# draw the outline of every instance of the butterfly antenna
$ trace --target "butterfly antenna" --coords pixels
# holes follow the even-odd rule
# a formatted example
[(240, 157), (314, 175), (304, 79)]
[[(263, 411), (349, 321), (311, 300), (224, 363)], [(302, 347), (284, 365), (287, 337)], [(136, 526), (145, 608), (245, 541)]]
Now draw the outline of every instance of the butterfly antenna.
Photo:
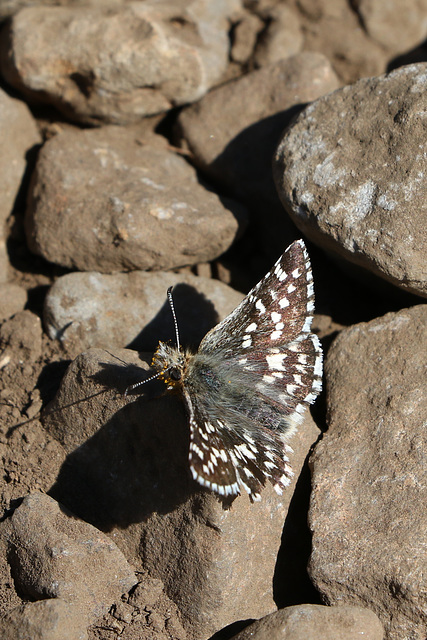
[(150, 377), (133, 384), (127, 387), (124, 393), (125, 397), (129, 395), (129, 393), (140, 386), (160, 377), (162, 373), (163, 372), (158, 372)]
[(179, 352), (181, 350), (180, 343), (178, 325), (173, 301), (172, 292), (173, 286), (169, 287), (167, 291), (167, 295), (169, 303), (173, 317), (174, 324), (176, 337), (176, 345)]

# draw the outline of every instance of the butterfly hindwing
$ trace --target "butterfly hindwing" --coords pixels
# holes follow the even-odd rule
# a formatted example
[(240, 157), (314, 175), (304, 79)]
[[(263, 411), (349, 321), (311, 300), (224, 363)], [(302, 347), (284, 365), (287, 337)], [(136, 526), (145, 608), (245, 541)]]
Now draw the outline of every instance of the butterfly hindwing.
[(260, 492), (268, 479), (279, 494), (289, 484), (292, 474), (280, 437), (254, 423), (250, 424), (244, 415), (240, 416), (239, 428), (236, 428), (236, 416), (223, 415), (221, 420), (216, 416), (212, 408), (198, 402), (186, 392), (185, 397), (190, 419), (190, 445), (189, 458), (190, 468), (193, 478), (202, 485), (226, 497), (239, 494), (242, 487), (248, 492), (251, 501), (260, 500)]

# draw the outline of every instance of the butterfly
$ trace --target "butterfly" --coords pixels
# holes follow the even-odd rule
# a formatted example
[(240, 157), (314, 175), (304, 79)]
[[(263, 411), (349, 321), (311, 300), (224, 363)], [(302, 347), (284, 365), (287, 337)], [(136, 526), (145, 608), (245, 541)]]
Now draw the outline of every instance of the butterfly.
[(171, 288), (167, 291), (175, 326), (176, 347), (160, 342), (153, 358), (152, 365), (156, 372), (153, 376), (128, 388), (133, 389), (154, 378), (160, 378), (166, 383), (168, 391), (180, 391), (188, 413), (190, 431), (189, 464), (192, 477), (201, 485), (224, 497), (240, 495), (242, 489), (248, 493), (251, 501), (260, 500), (260, 491), (269, 480), (280, 495), (293, 476), (287, 454), (293, 451), (285, 442), (303, 419), (306, 408), (314, 402), (322, 387), (322, 351), (319, 339), (310, 331), (314, 309), (314, 290), (310, 261), (304, 242), (300, 239), (291, 244), (270, 270), (233, 311), (204, 337), (196, 354), (181, 348)]

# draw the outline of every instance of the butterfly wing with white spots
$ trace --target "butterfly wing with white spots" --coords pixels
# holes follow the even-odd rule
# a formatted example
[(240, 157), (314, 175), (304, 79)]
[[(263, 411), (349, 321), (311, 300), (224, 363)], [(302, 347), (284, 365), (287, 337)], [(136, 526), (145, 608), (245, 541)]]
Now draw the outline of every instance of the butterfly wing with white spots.
[(290, 449), (284, 442), (302, 419), (306, 407), (314, 401), (321, 389), (322, 363), (322, 351), (318, 337), (310, 333), (314, 306), (314, 294), (310, 261), (304, 244), (301, 239), (290, 246), (267, 274), (249, 293), (239, 306), (226, 318), (206, 335), (201, 343), (197, 354), (187, 357), (181, 382), (190, 420), (190, 469), (195, 480), (222, 495), (236, 495), (244, 487), (253, 501), (259, 499), (261, 489), (269, 479), (279, 493), (289, 482), (292, 474), (286, 454)]

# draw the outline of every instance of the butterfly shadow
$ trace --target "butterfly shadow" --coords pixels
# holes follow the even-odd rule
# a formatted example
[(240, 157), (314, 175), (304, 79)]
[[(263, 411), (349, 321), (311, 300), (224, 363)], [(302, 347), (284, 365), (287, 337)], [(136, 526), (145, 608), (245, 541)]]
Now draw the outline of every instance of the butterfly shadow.
[[(178, 283), (173, 288), (173, 300), (179, 329), (180, 341), (183, 346), (195, 350), (208, 331), (218, 323), (219, 319), (218, 314), (212, 302), (203, 294), (187, 283)], [(169, 303), (165, 294), (165, 302), (156, 315), (126, 347), (138, 351), (154, 351), (160, 341), (175, 344), (175, 336), (173, 319)]]
[[(45, 428), (72, 450), (67, 456), (54, 484), (47, 493), (79, 517), (107, 532), (115, 528), (125, 529), (136, 523), (143, 523), (153, 514), (168, 514), (189, 501), (197, 508), (197, 494), (200, 488), (191, 477), (188, 464), (189, 434), (188, 421), (183, 404), (178, 396), (164, 393), (166, 387), (162, 381), (154, 380), (124, 397), (124, 392), (129, 385), (149, 377), (151, 373), (136, 363), (98, 362), (97, 371), (90, 376), (90, 384), (85, 385), (85, 394), (89, 398), (84, 402), (75, 401), (61, 406), (61, 411), (52, 410), (45, 420)], [(76, 371), (75, 379), (82, 379), (82, 370)], [(74, 446), (73, 433), (77, 433), (78, 446)]]

